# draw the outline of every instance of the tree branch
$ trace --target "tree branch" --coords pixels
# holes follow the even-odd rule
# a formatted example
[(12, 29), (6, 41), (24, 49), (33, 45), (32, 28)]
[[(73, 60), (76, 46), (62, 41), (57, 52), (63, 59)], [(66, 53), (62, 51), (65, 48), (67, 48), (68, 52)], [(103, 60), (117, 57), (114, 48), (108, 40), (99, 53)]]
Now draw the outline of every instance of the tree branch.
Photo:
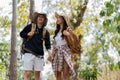
[(82, 7), (80, 11), (81, 11), (78, 15), (78, 19), (76, 23), (74, 24), (74, 28), (75, 28), (81, 25), (81, 22), (82, 24), (84, 14), (87, 8), (88, 0), (85, 0), (84, 6)]

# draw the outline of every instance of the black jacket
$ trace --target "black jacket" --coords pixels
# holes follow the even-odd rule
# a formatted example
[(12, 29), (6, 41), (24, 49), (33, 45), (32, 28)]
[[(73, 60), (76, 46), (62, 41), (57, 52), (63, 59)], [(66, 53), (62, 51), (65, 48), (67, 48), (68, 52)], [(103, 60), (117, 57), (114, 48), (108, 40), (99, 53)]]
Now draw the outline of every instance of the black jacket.
[[(42, 34), (43, 32), (43, 28), (40, 28), (40, 29), (36, 26), (35, 34), (33, 35), (31, 39), (28, 40), (25, 44), (25, 48), (26, 48), (38, 54), (39, 55), (43, 56), (44, 54), (43, 43), (43, 39), (42, 41), (43, 35)], [(20, 33), (20, 36), (25, 39), (29, 38), (28, 37), (27, 35), (31, 30), (32, 24), (27, 25)], [(44, 41), (45, 39), (45, 45), (46, 49), (50, 49), (51, 48), (50, 39), (50, 35), (48, 31), (46, 29), (46, 33)], [(25, 51), (26, 53), (28, 52), (26, 51)]]

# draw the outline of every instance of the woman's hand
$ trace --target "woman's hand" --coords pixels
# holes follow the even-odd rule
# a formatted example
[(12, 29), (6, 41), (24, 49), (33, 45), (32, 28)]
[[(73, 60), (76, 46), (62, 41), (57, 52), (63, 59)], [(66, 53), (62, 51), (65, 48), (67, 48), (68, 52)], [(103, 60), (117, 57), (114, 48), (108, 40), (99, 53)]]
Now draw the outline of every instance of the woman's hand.
[(48, 61), (52, 62), (52, 55), (50, 54), (52, 54), (50, 49), (47, 50), (49, 55), (47, 59)]
[(63, 33), (65, 36), (69, 36), (71, 34), (66, 30), (64, 30)]
[(47, 60), (51, 62), (52, 60), (51, 54), (51, 50), (49, 49), (47, 50), (49, 55), (47, 59)]
[(52, 62), (53, 56), (55, 54), (54, 49), (52, 49), (52, 53), (51, 54), (51, 50), (48, 50), (49, 55), (47, 59), (48, 61)]
[(49, 56), (51, 56), (51, 49), (46, 50), (48, 51)]
[(69, 27), (68, 26), (67, 30), (69, 33), (73, 33), (72, 29)]

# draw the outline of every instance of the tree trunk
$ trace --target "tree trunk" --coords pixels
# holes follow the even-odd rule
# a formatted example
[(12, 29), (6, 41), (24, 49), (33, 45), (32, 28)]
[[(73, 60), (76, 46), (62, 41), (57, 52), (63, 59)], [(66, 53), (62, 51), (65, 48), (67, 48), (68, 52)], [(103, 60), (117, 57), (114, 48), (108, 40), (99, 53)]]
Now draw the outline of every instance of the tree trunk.
[(17, 59), (16, 46), (16, 32), (17, 18), (17, 0), (12, 0), (13, 9), (11, 10), (13, 10), (12, 15), (12, 22), (11, 35), (11, 47), (10, 60), (10, 80), (17, 80)]
[[(84, 2), (84, 6), (79, 10), (81, 11), (78, 15), (78, 19), (76, 23), (74, 25), (74, 29), (79, 26), (80, 26), (80, 25), (82, 22), (84, 14), (87, 8), (87, 5), (89, 0), (85, 0)], [(73, 22), (73, 20), (69, 20), (72, 22)]]
[(35, 7), (35, 0), (30, 0), (30, 20), (32, 20), (32, 16), (35, 10), (34, 11)]

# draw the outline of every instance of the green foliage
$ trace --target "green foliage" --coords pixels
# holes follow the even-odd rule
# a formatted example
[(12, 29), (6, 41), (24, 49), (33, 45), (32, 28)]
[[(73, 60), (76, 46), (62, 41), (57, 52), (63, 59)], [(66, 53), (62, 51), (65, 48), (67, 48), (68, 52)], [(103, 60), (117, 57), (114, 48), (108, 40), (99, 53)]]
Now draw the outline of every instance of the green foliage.
[(120, 60), (117, 64), (120, 70)]
[(10, 49), (9, 43), (3, 40), (2, 41), (1, 43), (0, 41), (0, 73), (1, 71), (0, 76), (0, 80), (3, 80), (8, 79), (9, 71), (8, 73), (9, 67), (9, 54), (10, 50), (9, 47)]
[(28, 2), (24, 1), (21, 1), (21, 2), (18, 7), (18, 25), (17, 23), (18, 27), (18, 31), (22, 26), (23, 29), (24, 25), (25, 27), (29, 19), (29, 7), (30, 7)]
[(115, 65), (114, 64), (114, 63), (110, 64), (109, 63), (109, 67), (112, 72), (113, 70)]
[(107, 7), (103, 10), (101, 10), (100, 15), (102, 17), (106, 15), (107, 16), (111, 16), (111, 14), (115, 11), (114, 6), (112, 2), (105, 2), (105, 7)]
[(0, 16), (0, 22), (1, 20), (0, 24), (1, 28), (10, 28), (11, 26), (11, 21), (8, 16), (2, 16), (4, 17)]
[[(115, 26), (116, 26), (116, 28), (119, 34), (119, 29), (120, 21), (119, 23), (120, 19), (120, 13), (116, 10), (118, 10), (117, 6), (118, 4), (117, 0), (116, 1), (116, 3), (115, 3), (111, 1), (105, 2), (105, 9), (101, 10), (100, 13), (101, 18), (102, 17), (106, 17), (109, 19), (104, 20), (103, 23), (104, 26), (112, 26), (110, 25)], [(115, 17), (110, 16), (114, 13), (116, 14)], [(117, 27), (116, 25), (117, 22)], [(116, 4), (117, 4), (117, 5), (116, 6)], [(110, 20), (110, 18), (111, 18), (111, 19)]]
[(103, 25), (108, 27), (108, 25), (109, 27), (112, 22), (112, 20), (108, 19), (104, 21), (103, 24)]
[(117, 14), (114, 18), (115, 21), (119, 21), (120, 19), (120, 14)]
[[(0, 28), (1, 28), (0, 32), (1, 36), (0, 37), (2, 37), (2, 39), (0, 41), (0, 73), (1, 71), (0, 76), (0, 80), (3, 80), (8, 79), (9, 75), (9, 71), (8, 73), (9, 69), (9, 59), (10, 47), (9, 43), (10, 45), (10, 41), (8, 41), (4, 38), (7, 37), (8, 37), (9, 33), (9, 31), (8, 30), (11, 26), (11, 21), (8, 16), (0, 16), (0, 22), (1, 20), (0, 24)], [(7, 27), (8, 29), (6, 29)]]
[[(118, 38), (120, 31), (120, 22), (119, 24), (120, 18), (120, 13), (118, 12), (118, 8), (116, 7), (120, 4), (117, 2), (117, 0), (113, 2), (112, 0), (110, 1), (105, 2), (105, 7), (102, 11), (101, 9), (100, 16), (100, 17), (104, 17), (105, 18), (103, 22), (104, 29), (103, 27), (104, 31), (105, 29), (104, 35), (107, 35), (108, 33), (111, 34), (111, 37), (113, 33), (114, 37), (111, 39), (114, 40), (113, 42), (112, 40), (112, 44), (115, 45), (113, 47), (117, 49), (117, 50), (119, 54), (119, 49), (118, 49), (120, 46), (118, 45), (120, 41), (119, 40), (119, 36)], [(114, 67), (115, 69), (117, 65), (115, 65), (113, 61), (113, 60), (115, 60), (110, 57), (109, 56), (108, 54), (104, 54), (103, 57), (103, 58), (109, 62), (109, 68), (110, 70), (114, 70)], [(109, 40), (107, 41), (111, 43), (111, 40), (110, 38), (106, 38)], [(115, 14), (113, 17), (113, 12)], [(119, 61), (118, 63), (118, 68), (119, 66)], [(109, 45), (110, 44), (106, 45), (109, 46)], [(105, 47), (104, 49), (106, 49)]]
[(111, 2), (107, 2), (105, 3), (106, 9), (106, 15), (109, 16), (114, 12), (114, 6)]
[(120, 33), (120, 25), (118, 25), (117, 28), (118, 33)]
[(106, 14), (105, 10), (101, 10), (100, 15), (101, 17), (105, 16), (105, 12)]
[[(79, 72), (78, 70), (80, 78), (82, 78), (84, 80), (98, 80), (98, 78), (96, 77), (101, 76), (101, 74), (99, 70), (100, 69), (95, 68), (97, 67), (92, 67), (88, 66), (86, 68), (81, 70), (80, 68)], [(82, 75), (82, 76), (81, 77), (81, 75)]]
[[(120, 3), (116, 2), (117, 0), (115, 1), (111, 0), (104, 3), (104, 7), (102, 7), (102, 9), (99, 14), (98, 16), (98, 14), (94, 14), (95, 11), (93, 10), (89, 10), (89, 7), (88, 9), (88, 13), (85, 17), (82, 24), (80, 25), (84, 26), (84, 30), (83, 37), (88, 37), (92, 35), (92, 38), (88, 39), (90, 40), (85, 40), (83, 44), (82, 45), (83, 52), (83, 56), (87, 57), (87, 60), (83, 60), (85, 59), (81, 60), (85, 62), (81, 63), (80, 71), (78, 73), (83, 77), (80, 77), (80, 79), (84, 77), (85, 80), (89, 80), (90, 78), (90, 73), (93, 73), (94, 69), (92, 66), (89, 72), (89, 68), (86, 68), (82, 69), (83, 67), (91, 65), (96, 67), (100, 67), (99, 68), (104, 71), (102, 73), (100, 70), (96, 70), (99, 72), (96, 74), (99, 75), (99, 73), (104, 74), (109, 74), (109, 71), (117, 71), (119, 66), (117, 63), (117, 65), (113, 62), (116, 60), (113, 60), (120, 57), (118, 56), (115, 57), (117, 58), (113, 58), (112, 54), (113, 55), (115, 54), (119, 55), (118, 54), (120, 50), (120, 41), (119, 32), (120, 18), (119, 14), (120, 15), (118, 7)], [(90, 41), (92, 42), (88, 45), (85, 45), (86, 41)], [(106, 80), (110, 80), (109, 76), (106, 75), (106, 78), (104, 78)], [(98, 12), (98, 9), (95, 8), (97, 5), (98, 4), (94, 5), (93, 3), (95, 9), (96, 9), (96, 13)], [(108, 66), (104, 69), (102, 68), (106, 66)], [(94, 78), (98, 80), (99, 80), (97, 75), (97, 77), (98, 78)], [(113, 52), (109, 52), (112, 50), (113, 50)], [(81, 74), (82, 73), (84, 73), (85, 71), (85, 74)], [(96, 1), (96, 3), (98, 2), (100, 1)], [(93, 11), (93, 13), (91, 12), (89, 11)], [(89, 14), (90, 12), (91, 14), (91, 15)], [(86, 65), (83, 64), (87, 63), (86, 64)], [(93, 43), (92, 41), (93, 39)], [(102, 77), (101, 75), (100, 77)], [(88, 77), (85, 77), (86, 76)], [(101, 79), (102, 80), (103, 78)]]

